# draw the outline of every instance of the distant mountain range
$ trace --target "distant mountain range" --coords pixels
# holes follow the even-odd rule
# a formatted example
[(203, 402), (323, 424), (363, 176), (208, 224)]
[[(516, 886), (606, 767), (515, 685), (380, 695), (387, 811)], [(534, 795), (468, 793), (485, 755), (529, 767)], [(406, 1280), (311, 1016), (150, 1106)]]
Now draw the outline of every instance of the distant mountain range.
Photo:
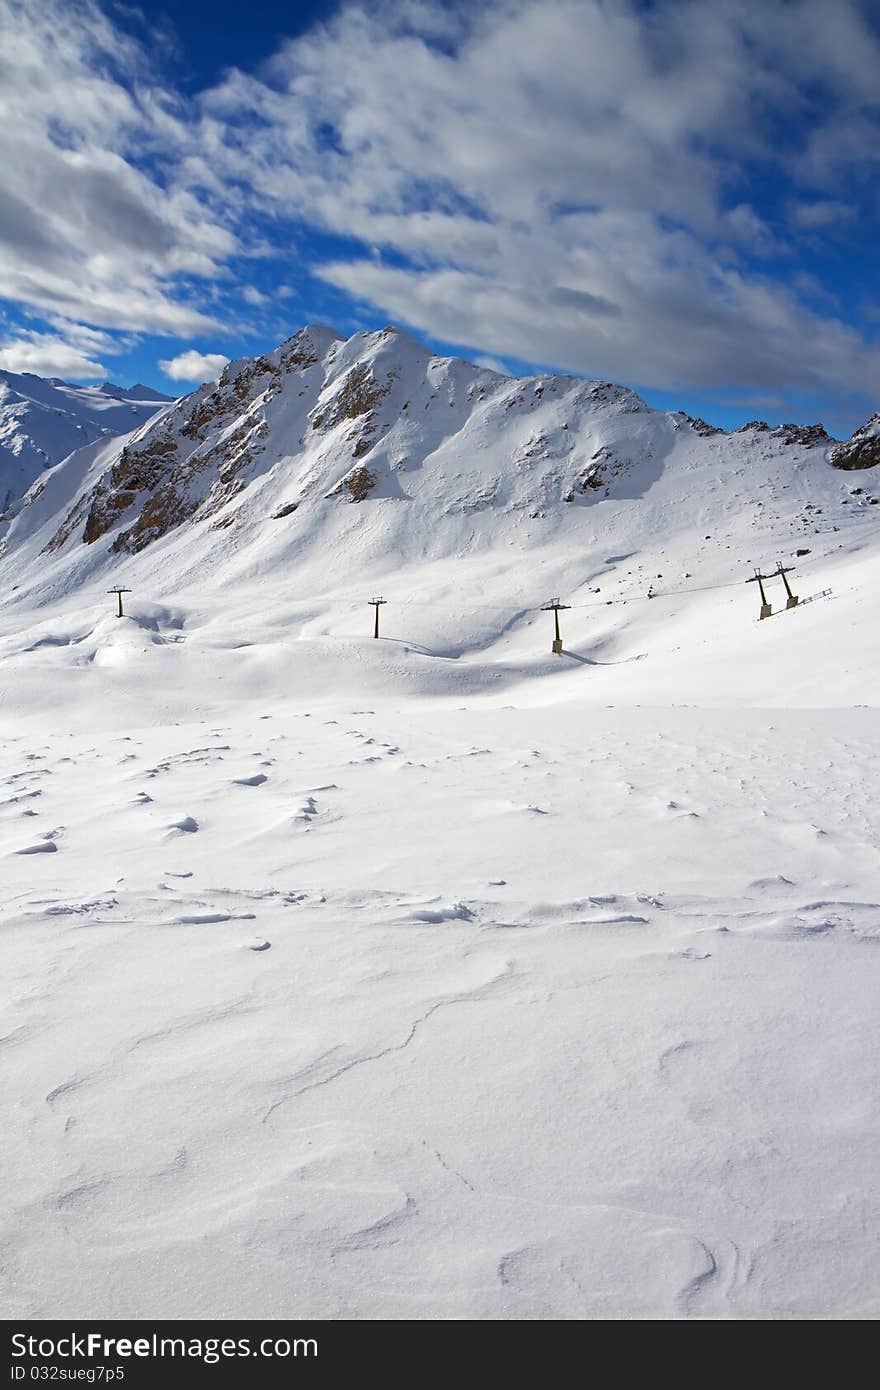
[(127, 389), (110, 383), (99, 386), (76, 386), (55, 378), (44, 379), (33, 374), (0, 370), (0, 515), (24, 493), (45, 469), (59, 462), (72, 451), (104, 437), (127, 433), (145, 422), (173, 398), (140, 384)]
[[(98, 388), (101, 392), (118, 400), (125, 400), (137, 403), (154, 402), (158, 404), (168, 403), (175, 398), (169, 396), (141, 383), (137, 383), (128, 389), (109, 382), (105, 382)], [(65, 385), (61, 381), (52, 384)]]

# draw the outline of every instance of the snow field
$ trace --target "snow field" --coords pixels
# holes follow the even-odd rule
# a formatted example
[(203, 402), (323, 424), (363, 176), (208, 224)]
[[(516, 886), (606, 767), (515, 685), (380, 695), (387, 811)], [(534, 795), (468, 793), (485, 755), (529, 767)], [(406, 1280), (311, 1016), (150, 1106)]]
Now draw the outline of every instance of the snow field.
[[(11, 1123), (4, 1132), (6, 1311), (15, 1316), (290, 1316), (389, 1318), (873, 1317), (879, 1303), (871, 1229), (876, 1220), (876, 1001), (880, 907), (877, 794), (880, 729), (875, 711), (613, 710), (563, 703), (545, 711), (386, 700), (303, 708), (277, 700), (221, 719), (121, 730), (118, 702), (106, 731), (65, 733), (22, 723), (2, 752), (0, 843), (6, 882), (3, 942), (10, 1001), (3, 1038)], [(51, 841), (49, 857), (19, 851)]]

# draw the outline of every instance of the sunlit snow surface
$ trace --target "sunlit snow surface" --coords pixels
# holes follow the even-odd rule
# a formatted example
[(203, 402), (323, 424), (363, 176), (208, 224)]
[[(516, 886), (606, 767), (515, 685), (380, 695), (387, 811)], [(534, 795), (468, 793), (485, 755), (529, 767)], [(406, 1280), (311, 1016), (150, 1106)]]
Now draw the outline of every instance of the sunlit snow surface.
[(145, 605), (133, 618), (83, 616), (5, 639), (0, 829), (3, 872), (3, 1300), (8, 1316), (291, 1316), (382, 1318), (870, 1317), (877, 1314), (877, 995), (880, 972), (880, 720), (873, 709), (723, 708), (736, 664), (765, 700), (815, 651), (815, 670), (854, 607), (815, 604), (758, 626), (749, 593), (736, 593), (740, 655), (726, 667), (724, 631), (701, 664), (693, 631), (707, 634), (698, 608), (676, 706), (696, 690), (705, 707), (633, 708), (668, 698), (674, 662), (657, 630), (642, 661), (600, 666), (538, 653), (529, 679), (425, 656), (389, 638), (284, 639), (253, 618), (254, 647), (240, 646), (239, 615), (189, 628), (185, 612)]
[[(42, 1317), (599, 1318), (869, 1318), (880, 1314), (877, 1001), (880, 988), (880, 646), (875, 472), (838, 474), (823, 455), (734, 436), (704, 440), (636, 411), (625, 428), (672, 441), (610, 498), (528, 507), (530, 457), (515, 466), (487, 427), (471, 452), (437, 449), (405, 492), (351, 505), (326, 491), (351, 459), (330, 448), (317, 500), (276, 519), (294, 484), (280, 449), (244, 495), (239, 531), (192, 525), (120, 563), (99, 546), (40, 553), (77, 492), (106, 465), (113, 448), (98, 443), (58, 468), (14, 522), (0, 576), (0, 963), (4, 980), (1, 1257), (4, 1313)], [(760, 623), (752, 566), (792, 562), (800, 606)], [(458, 498), (513, 468), (509, 500), (467, 512)], [(556, 593), (574, 606), (562, 614), (564, 654), (551, 655), (552, 615), (536, 610)], [(387, 597), (377, 643), (368, 598)], [(111, 584), (133, 589), (118, 620)]]

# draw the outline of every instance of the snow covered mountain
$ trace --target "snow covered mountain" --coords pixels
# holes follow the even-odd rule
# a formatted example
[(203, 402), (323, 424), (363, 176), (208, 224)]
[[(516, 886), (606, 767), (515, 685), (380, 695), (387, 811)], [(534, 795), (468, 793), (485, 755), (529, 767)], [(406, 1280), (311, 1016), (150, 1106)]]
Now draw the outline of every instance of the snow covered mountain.
[(556, 592), (576, 606), (593, 595), (624, 600), (684, 583), (745, 582), (755, 565), (842, 548), (852, 525), (861, 526), (880, 497), (880, 476), (870, 472), (871, 424), (846, 444), (834, 443), (820, 425), (770, 427), (759, 420), (729, 434), (682, 413), (659, 413), (626, 387), (566, 376), (506, 377), (462, 360), (434, 356), (413, 338), (393, 328), (343, 339), (329, 327), (308, 326), (266, 356), (230, 363), (217, 384), (207, 384), (150, 419), (124, 443), (98, 438), (38, 479), (6, 528), (0, 573), (19, 601), (71, 594), (111, 572), (154, 598), (198, 586), (227, 588), (254, 574), (286, 591), (293, 575), (301, 597), (321, 595), (331, 607), (369, 585), (392, 583), (430, 596), (471, 593), (474, 606), (508, 607), (511, 620)]
[[(880, 470), (870, 461), (877, 421), (842, 445), (818, 427), (750, 425), (729, 435), (682, 414), (657, 413), (626, 388), (553, 375), (519, 381), (431, 353), (393, 329), (349, 339), (315, 327), (176, 403), (124, 440), (96, 438), (41, 475), (7, 525), (0, 567), (0, 824), (4, 1186), (0, 1224), (9, 1317), (290, 1317), (420, 1319), (869, 1319), (880, 1313), (876, 1002), (880, 981), (880, 631), (871, 617), (880, 559)], [(781, 559), (800, 602), (789, 609), (782, 577), (765, 580), (773, 618), (761, 621), (754, 566), (771, 573)], [(550, 597), (561, 597), (562, 652), (551, 652)], [(374, 640), (370, 598), (381, 598), (381, 640)]]
[(137, 383), (128, 389), (111, 382), (105, 382), (98, 389), (104, 394), (121, 401), (127, 400), (137, 403), (154, 402), (158, 405), (167, 404), (174, 398), (142, 383)]
[(144, 385), (124, 388), (108, 383), (98, 387), (72, 385), (56, 378), (45, 379), (30, 373), (18, 374), (0, 369), (0, 517), (12, 501), (22, 495), (45, 469), (59, 462), (71, 452), (97, 440), (128, 433), (148, 419), (172, 399)]
[[(537, 542), (550, 523), (577, 544), (601, 520), (635, 512), (627, 503), (644, 499), (655, 538), (686, 526), (698, 532), (734, 503), (760, 532), (782, 523), (799, 528), (847, 503), (850, 489), (834, 468), (869, 467), (860, 430), (848, 445), (835, 445), (820, 425), (770, 427), (758, 420), (729, 435), (691, 417), (652, 410), (627, 387), (569, 377), (510, 378), (431, 352), (395, 328), (344, 340), (330, 328), (309, 327), (267, 356), (230, 363), (217, 385), (205, 385), (144, 425), (124, 447), (98, 441), (33, 488), (7, 538), (7, 554), (36, 537), (41, 555), (75, 556), (76, 574), (82, 575), (81, 545), (94, 552), (86, 569), (143, 551), (186, 526), (186, 556), (196, 552), (215, 570), (215, 532), (222, 531), (235, 553), (257, 545), (285, 567), (292, 555), (331, 549), (338, 577), (360, 573), (366, 555), (448, 555), (516, 540)], [(673, 517), (656, 516), (656, 499), (679, 489), (689, 502)]]

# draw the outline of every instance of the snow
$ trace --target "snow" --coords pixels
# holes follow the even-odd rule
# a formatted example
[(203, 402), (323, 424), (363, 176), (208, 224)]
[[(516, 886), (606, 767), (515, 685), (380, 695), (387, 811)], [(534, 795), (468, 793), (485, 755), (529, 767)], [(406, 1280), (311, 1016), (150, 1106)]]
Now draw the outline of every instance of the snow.
[(71, 452), (104, 437), (129, 433), (170, 403), (170, 398), (148, 387), (123, 388), (107, 383), (100, 387), (76, 386), (57, 379), (44, 379), (32, 374), (0, 370), (0, 519), (10, 504), (23, 495), (45, 469), (58, 463)]
[[(880, 647), (870, 615), (879, 559), (873, 473), (832, 470), (823, 447), (796, 448), (762, 434), (704, 437), (619, 389), (542, 377), (544, 390), (428, 354), (405, 335), (361, 335), (345, 344), (323, 330), (331, 362), (254, 409), (270, 421), (266, 450), (234, 502), (241, 522), (217, 532), (197, 516), (135, 555), (111, 554), (112, 536), (41, 553), (60, 520), (118, 456), (118, 442), (97, 442), (59, 465), (12, 523), (0, 573), (2, 965), (5, 982), (2, 1247), (8, 1316), (430, 1319), (873, 1318), (880, 1310), (873, 1232), (879, 1214), (876, 1010), (880, 932)], [(359, 505), (328, 494), (351, 463), (346, 423), (305, 434), (309, 414), (366, 354), (398, 372), (376, 433), (378, 493)], [(607, 491), (564, 502), (569, 441), (580, 458), (606, 445), (633, 461)], [(786, 612), (780, 579), (767, 585), (775, 616), (760, 623), (753, 566), (773, 567), (791, 562), (799, 606)], [(401, 499), (389, 484), (404, 435), (414, 471)], [(559, 593), (565, 653), (552, 656), (548, 597)], [(370, 596), (383, 593), (382, 639), (373, 641)], [(121, 620), (109, 587), (131, 587)], [(272, 513), (297, 494), (303, 505), (280, 521)]]

